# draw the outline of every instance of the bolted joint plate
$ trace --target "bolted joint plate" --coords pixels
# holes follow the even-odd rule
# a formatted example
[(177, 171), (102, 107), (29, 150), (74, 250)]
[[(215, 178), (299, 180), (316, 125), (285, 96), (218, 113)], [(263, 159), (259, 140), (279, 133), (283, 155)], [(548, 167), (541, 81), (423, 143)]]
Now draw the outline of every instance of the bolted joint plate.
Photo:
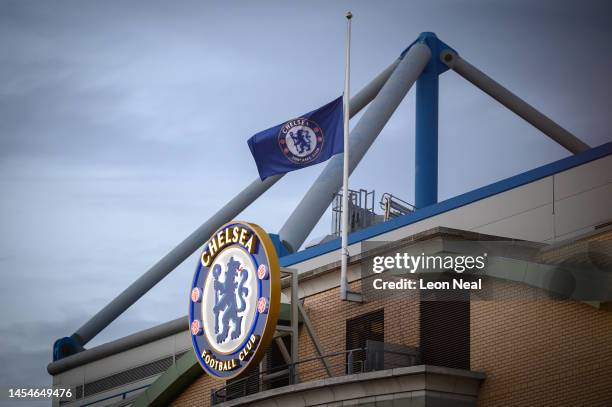
[(73, 336), (69, 337), (64, 337), (59, 339), (54, 342), (53, 349), (53, 360), (54, 362), (77, 353), (83, 351), (84, 349), (79, 340)]
[(449, 65), (443, 63), (442, 56), (450, 52), (457, 56), (457, 52), (451, 47), (442, 41), (432, 32), (422, 32), (416, 40), (411, 43), (400, 55), (400, 59), (403, 58), (408, 51), (414, 44), (419, 43), (425, 44), (430, 48), (432, 55), (428, 63), (423, 72), (425, 73), (434, 72), (440, 75), (449, 69)]

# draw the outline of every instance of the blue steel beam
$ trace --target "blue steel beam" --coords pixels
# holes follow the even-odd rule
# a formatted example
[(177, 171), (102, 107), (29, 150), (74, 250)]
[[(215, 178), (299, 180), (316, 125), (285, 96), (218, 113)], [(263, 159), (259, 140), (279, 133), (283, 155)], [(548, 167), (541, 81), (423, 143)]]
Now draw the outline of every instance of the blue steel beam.
[(415, 149), (415, 207), (419, 209), (437, 203), (438, 183), (438, 103), (439, 75), (450, 68), (441, 62), (439, 56), (443, 50), (452, 50), (449, 46), (439, 40), (433, 32), (423, 32), (416, 41), (425, 44), (430, 48), (432, 56), (416, 83), (416, 114)]

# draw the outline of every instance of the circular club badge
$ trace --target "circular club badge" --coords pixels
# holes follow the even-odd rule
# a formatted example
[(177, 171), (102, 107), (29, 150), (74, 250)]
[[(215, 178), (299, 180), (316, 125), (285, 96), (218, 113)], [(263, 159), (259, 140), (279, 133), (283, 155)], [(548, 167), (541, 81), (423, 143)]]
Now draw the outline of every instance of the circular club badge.
[(209, 240), (205, 245), (198, 263), (191, 288), (189, 307), (190, 331), (195, 352), (201, 365), (211, 376), (225, 380), (239, 376), (246, 371), (249, 365), (259, 363), (271, 341), (277, 324), (280, 302), (280, 275), (278, 259), (273, 243), (263, 229), (254, 224), (235, 221), (222, 226)]
[(305, 118), (299, 118), (287, 122), (281, 127), (278, 137), (278, 144), (283, 154), (292, 162), (296, 164), (307, 164), (317, 159), (322, 150), (324, 140), (323, 129), (315, 122)]

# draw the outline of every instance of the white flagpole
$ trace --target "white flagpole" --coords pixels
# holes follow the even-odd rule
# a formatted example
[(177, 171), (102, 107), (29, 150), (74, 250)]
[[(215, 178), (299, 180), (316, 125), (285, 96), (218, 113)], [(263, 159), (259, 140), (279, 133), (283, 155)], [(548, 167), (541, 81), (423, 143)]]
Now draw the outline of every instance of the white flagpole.
[(342, 221), (341, 232), (341, 279), (340, 284), (341, 300), (347, 300), (347, 275), (348, 259), (349, 255), (348, 250), (349, 205), (349, 190), (348, 186), (349, 170), (349, 111), (350, 89), (350, 54), (351, 32), (351, 24), (352, 14), (349, 10), (346, 14), (347, 23), (346, 42), (345, 67), (345, 78), (343, 98), (343, 118), (344, 140), (343, 175), (342, 204), (341, 221)]

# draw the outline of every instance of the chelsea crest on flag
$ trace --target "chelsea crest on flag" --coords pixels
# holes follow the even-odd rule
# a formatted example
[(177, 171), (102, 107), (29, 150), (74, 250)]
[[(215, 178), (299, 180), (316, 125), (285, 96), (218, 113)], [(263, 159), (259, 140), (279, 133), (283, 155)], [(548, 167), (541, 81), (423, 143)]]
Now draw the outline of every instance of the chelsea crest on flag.
[(326, 161), (333, 155), (343, 152), (343, 101), (341, 97), (315, 110), (271, 128), (257, 133), (248, 140), (248, 144), (257, 166), (261, 180), (276, 174), (284, 173)]

